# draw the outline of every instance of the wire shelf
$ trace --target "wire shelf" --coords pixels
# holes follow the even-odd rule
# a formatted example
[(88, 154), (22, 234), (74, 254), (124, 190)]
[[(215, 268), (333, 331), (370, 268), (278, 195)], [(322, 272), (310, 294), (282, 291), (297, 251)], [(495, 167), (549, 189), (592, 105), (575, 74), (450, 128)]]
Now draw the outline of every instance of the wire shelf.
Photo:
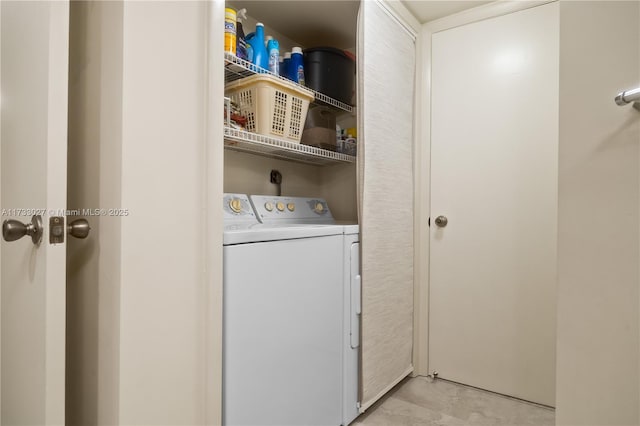
[[(259, 73), (265, 73), (276, 77), (290, 84), (297, 84), (266, 69), (260, 67), (245, 60), (241, 59), (229, 52), (225, 52), (225, 82), (230, 82)], [(313, 90), (305, 86), (299, 85), (298, 86), (313, 92), (315, 96), (315, 100), (323, 103), (327, 105), (346, 112), (353, 113), (353, 107), (347, 104), (332, 98), (322, 93)]]
[(229, 126), (225, 126), (224, 131), (225, 149), (258, 154), (264, 156), (320, 166), (326, 165), (355, 162), (357, 157), (341, 153), (326, 150), (306, 145), (291, 142), (241, 130), (235, 129)]

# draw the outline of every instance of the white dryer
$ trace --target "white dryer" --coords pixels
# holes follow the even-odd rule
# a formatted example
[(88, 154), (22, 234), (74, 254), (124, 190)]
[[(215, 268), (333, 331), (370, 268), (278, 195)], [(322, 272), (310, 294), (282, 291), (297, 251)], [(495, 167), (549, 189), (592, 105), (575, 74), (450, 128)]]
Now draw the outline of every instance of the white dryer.
[(343, 272), (344, 276), (343, 345), (343, 418), (342, 425), (349, 425), (359, 414), (359, 362), (361, 305), (360, 244), (359, 225), (344, 225), (343, 251), (344, 261)]
[[(224, 200), (225, 229), (224, 238), (223, 425), (334, 425), (347, 424), (357, 416), (358, 309), (359, 301), (359, 262), (354, 247), (358, 240), (357, 226), (336, 225), (324, 200), (319, 199), (251, 196), (251, 201), (243, 194), (226, 194)], [(350, 232), (347, 243), (345, 231)]]

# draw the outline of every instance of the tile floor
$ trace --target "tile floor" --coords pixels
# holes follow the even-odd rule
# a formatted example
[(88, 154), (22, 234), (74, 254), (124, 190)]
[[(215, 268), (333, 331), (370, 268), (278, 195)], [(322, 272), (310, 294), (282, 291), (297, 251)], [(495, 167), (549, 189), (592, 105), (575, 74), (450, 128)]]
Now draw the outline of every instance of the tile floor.
[(553, 409), (541, 406), (485, 391), (442, 380), (431, 381), (423, 376), (407, 379), (394, 388), (389, 394), (351, 424), (355, 426), (371, 426), (375, 425), (396, 426), (436, 425), (441, 426), (486, 425), (525, 426), (553, 426), (555, 422), (555, 414)]

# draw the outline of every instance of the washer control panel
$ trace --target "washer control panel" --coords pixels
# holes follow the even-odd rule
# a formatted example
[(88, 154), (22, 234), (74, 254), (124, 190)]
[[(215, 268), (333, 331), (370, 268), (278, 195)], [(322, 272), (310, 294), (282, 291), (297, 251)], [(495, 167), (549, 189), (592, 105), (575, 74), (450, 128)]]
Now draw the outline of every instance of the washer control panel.
[(230, 222), (244, 221), (249, 222), (258, 222), (248, 196), (245, 194), (241, 194), (225, 193), (223, 199), (223, 214), (225, 223)]
[(255, 195), (248, 196), (260, 222), (304, 223), (333, 224), (334, 220), (326, 201), (321, 198), (293, 197), (286, 197)]

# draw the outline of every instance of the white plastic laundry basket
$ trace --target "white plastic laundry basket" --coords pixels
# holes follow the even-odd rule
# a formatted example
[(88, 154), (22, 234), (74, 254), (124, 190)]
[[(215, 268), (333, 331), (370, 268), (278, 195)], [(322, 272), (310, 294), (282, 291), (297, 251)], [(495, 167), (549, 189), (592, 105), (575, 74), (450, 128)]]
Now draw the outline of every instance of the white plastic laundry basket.
[(284, 139), (296, 143), (300, 142), (309, 105), (314, 98), (313, 92), (268, 74), (258, 74), (226, 84), (225, 88), (226, 96), (239, 105), (240, 113), (247, 118), (246, 130), (267, 136)]

